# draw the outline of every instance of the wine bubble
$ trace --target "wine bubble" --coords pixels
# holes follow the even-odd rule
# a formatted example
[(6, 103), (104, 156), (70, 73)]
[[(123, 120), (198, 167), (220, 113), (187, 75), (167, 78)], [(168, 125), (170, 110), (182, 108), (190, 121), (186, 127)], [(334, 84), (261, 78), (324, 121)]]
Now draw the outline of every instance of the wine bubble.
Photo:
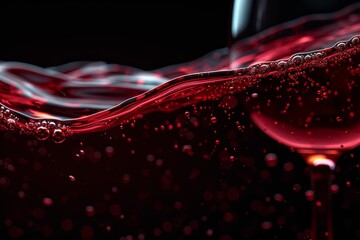
[(49, 139), (50, 133), (49, 129), (45, 126), (40, 126), (36, 129), (35, 134), (35, 136), (40, 140), (46, 140), (48, 137)]
[(339, 192), (339, 186), (336, 184), (332, 184), (330, 187), (330, 189), (331, 193), (335, 194)]
[(91, 217), (95, 216), (95, 208), (93, 206), (89, 205), (90, 206), (86, 206), (85, 213), (86, 211), (86, 216)]
[(280, 61), (276, 63), (277, 68), (281, 70), (282, 69), (283, 69), (287, 68), (287, 64), (288, 65), (286, 61)]
[(308, 190), (305, 192), (305, 196), (308, 201), (313, 201), (314, 199), (314, 192), (312, 190)]
[(3, 109), (4, 115), (5, 117), (9, 117), (11, 114), (10, 110), (9, 109), (5, 109), (4, 111)]
[(54, 129), (53, 133), (52, 134), (52, 138), (55, 143), (62, 143), (65, 139), (65, 133), (60, 129)]
[(359, 38), (357, 37), (353, 37), (351, 40), (352, 45), (358, 45), (360, 42)]
[(304, 61), (303, 56), (299, 55), (296, 55), (292, 57), (290, 61), (291, 61), (292, 64), (296, 65), (300, 65), (303, 61), (303, 59)]
[(272, 223), (270, 221), (266, 221), (262, 223), (261, 226), (263, 230), (270, 230), (272, 227)]
[(48, 125), (50, 130), (52, 130), (56, 127), (56, 123), (52, 121), (51, 122), (50, 121)]
[(341, 43), (336, 44), (335, 48), (337, 49), (335, 50), (342, 51), (346, 49), (346, 44), (343, 42), (339, 42)]
[(114, 147), (112, 146), (107, 146), (105, 149), (105, 153), (107, 157), (113, 157), (114, 155)]
[(270, 68), (271, 67), (267, 64), (261, 64), (259, 70), (260, 73), (264, 73), (267, 72)]
[(217, 121), (217, 118), (215, 117), (211, 117), (211, 121), (214, 125)]
[(69, 175), (68, 177), (71, 182), (77, 181), (76, 180), (76, 179), (73, 175)]
[(47, 198), (43, 198), (43, 204), (46, 206), (51, 206), (53, 204), (53, 200), (51, 198), (45, 197)]
[(278, 193), (274, 195), (274, 200), (278, 202), (283, 202), (284, 200), (284, 196), (282, 194)]
[(273, 167), (277, 166), (278, 162), (278, 158), (276, 154), (274, 153), (269, 153), (267, 154), (266, 154), (265, 158), (265, 162), (268, 167)]
[(304, 60), (307, 62), (311, 61), (313, 58), (311, 54), (307, 54), (306, 56), (305, 54)]
[(9, 130), (14, 131), (16, 128), (16, 121), (13, 119), (9, 118), (7, 121), (7, 124), (6, 125)]
[(258, 93), (252, 93), (251, 96), (254, 100), (255, 99), (258, 97)]

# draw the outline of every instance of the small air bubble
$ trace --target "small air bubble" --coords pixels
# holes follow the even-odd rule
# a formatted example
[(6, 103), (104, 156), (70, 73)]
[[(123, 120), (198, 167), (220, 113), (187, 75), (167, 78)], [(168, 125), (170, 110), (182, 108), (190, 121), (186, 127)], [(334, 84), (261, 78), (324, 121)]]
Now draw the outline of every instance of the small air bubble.
[(49, 128), (52, 129), (54, 129), (56, 127), (56, 123), (54, 122), (50, 122), (49, 124)]
[(258, 97), (258, 93), (252, 93), (251, 96), (253, 99), (257, 98)]
[(18, 193), (18, 197), (22, 199), (25, 198), (26, 195), (24, 191), (19, 191)]
[(131, 183), (130, 182), (131, 177), (130, 174), (126, 173), (125, 173), (124, 174), (122, 178), (122, 182), (125, 184)]
[(138, 240), (145, 240), (145, 234), (141, 233), (139, 234), (138, 235)]
[(284, 200), (284, 196), (282, 194), (278, 193), (274, 195), (274, 200), (278, 202), (283, 202)]
[(53, 204), (53, 200), (51, 198), (45, 197), (47, 198), (43, 198), (43, 204), (46, 206), (51, 206)]
[(163, 165), (163, 160), (162, 159), (158, 159), (155, 161), (155, 165), (158, 167), (162, 167)]
[(342, 42), (341, 42), (337, 44), (336, 44), (335, 48), (339, 51), (341, 51), (345, 49), (346, 48), (346, 44)]
[(212, 117), (211, 120), (211, 121), (213, 124), (217, 122), (217, 118), (216, 117)]
[(267, 72), (269, 69), (269, 65), (265, 64), (262, 64), (260, 67), (260, 72), (263, 73)]
[(250, 68), (250, 73), (253, 74), (257, 73), (257, 70), (256, 66)]
[(185, 152), (192, 151), (192, 146), (187, 144), (182, 147), (182, 151)]
[(303, 61), (303, 57), (300, 55), (295, 55), (297, 56), (293, 56), (291, 60), (293, 64), (298, 65), (302, 63)]
[(351, 43), (354, 45), (360, 44), (358, 43), (360, 42), (358, 37), (355, 37), (351, 39)]
[(306, 55), (304, 58), (305, 62), (306, 60), (307, 62), (312, 60), (312, 56), (310, 55)]
[(113, 157), (114, 153), (114, 148), (112, 146), (108, 146), (105, 148), (105, 152), (106, 156), (110, 158), (111, 157)]
[(293, 187), (293, 191), (295, 192), (299, 192), (301, 189), (301, 185), (299, 184), (294, 184)]
[(294, 164), (291, 162), (286, 162), (283, 166), (283, 170), (287, 172), (289, 172), (293, 170), (294, 168)]
[(287, 67), (287, 63), (284, 61), (279, 61), (279, 63), (278, 61), (276, 65), (278, 69), (283, 69)]
[(76, 180), (76, 179), (73, 175), (69, 175), (68, 177), (71, 182), (77, 181)]
[(49, 129), (44, 126), (41, 126), (37, 128), (35, 132), (35, 136), (40, 140), (45, 140), (50, 136), (50, 132)]
[(261, 226), (263, 230), (270, 230), (272, 227), (272, 223), (270, 221), (266, 221), (262, 223)]
[(214, 232), (213, 231), (212, 229), (208, 229), (206, 232), (206, 234), (208, 237), (212, 236)]
[(148, 154), (146, 157), (147, 161), (149, 162), (153, 162), (155, 160), (155, 156), (151, 154)]
[(330, 189), (331, 193), (335, 194), (339, 192), (339, 186), (336, 184), (332, 184), (330, 187)]
[(85, 211), (85, 212), (88, 217), (92, 217), (95, 216), (95, 208), (94, 207), (89, 205), (90, 206), (86, 206)]
[(316, 54), (314, 55), (316, 59), (318, 59), (322, 57), (323, 55), (324, 54), (320, 52), (316, 52), (318, 53), (314, 53)]
[(274, 153), (268, 153), (265, 157), (265, 162), (268, 167), (275, 167), (278, 163), (278, 158), (276, 154)]
[(52, 134), (52, 138), (55, 143), (60, 143), (64, 142), (65, 138), (65, 133), (60, 129), (55, 129)]
[(309, 201), (313, 201), (314, 199), (314, 192), (311, 190), (307, 190), (305, 193), (305, 198)]
[(9, 118), (7, 121), (7, 128), (12, 131), (16, 129), (16, 121), (13, 119)]

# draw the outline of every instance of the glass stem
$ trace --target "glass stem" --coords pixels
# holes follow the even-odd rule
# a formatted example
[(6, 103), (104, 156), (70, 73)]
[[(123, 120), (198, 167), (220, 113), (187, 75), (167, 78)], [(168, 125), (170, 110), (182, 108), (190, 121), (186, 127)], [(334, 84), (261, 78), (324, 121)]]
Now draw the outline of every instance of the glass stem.
[(313, 166), (311, 174), (311, 179), (312, 189), (314, 193), (314, 197), (312, 209), (311, 240), (333, 240), (333, 233), (332, 210), (332, 199), (330, 190), (330, 186), (332, 181), (332, 169), (329, 165), (323, 164)]

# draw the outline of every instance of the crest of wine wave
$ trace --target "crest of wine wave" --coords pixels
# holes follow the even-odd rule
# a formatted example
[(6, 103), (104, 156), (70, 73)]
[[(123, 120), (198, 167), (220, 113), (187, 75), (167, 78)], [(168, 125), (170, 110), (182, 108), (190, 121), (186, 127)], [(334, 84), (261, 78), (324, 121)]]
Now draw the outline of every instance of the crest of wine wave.
[[(40, 140), (51, 139), (59, 144), (71, 135), (104, 130), (138, 119), (148, 113), (156, 111), (168, 112), (203, 101), (217, 101), (224, 96), (232, 95), (236, 99), (240, 99), (246, 95), (249, 88), (253, 89), (259, 80), (270, 73), (274, 75), (322, 66), (336, 60), (347, 61), (358, 58), (359, 52), (360, 14), (360, 5), (356, 4), (335, 13), (308, 16), (273, 27), (254, 36), (235, 43), (231, 49), (219, 49), (193, 61), (161, 68), (150, 71), (145, 71), (132, 67), (102, 62), (75, 62), (48, 68), (43, 68), (26, 63), (14, 62), (0, 62), (0, 69), (0, 129), (7, 131), (15, 131), (21, 134), (35, 135)], [(359, 63), (352, 62), (352, 73), (359, 74)], [(241, 103), (237, 100), (235, 104)]]

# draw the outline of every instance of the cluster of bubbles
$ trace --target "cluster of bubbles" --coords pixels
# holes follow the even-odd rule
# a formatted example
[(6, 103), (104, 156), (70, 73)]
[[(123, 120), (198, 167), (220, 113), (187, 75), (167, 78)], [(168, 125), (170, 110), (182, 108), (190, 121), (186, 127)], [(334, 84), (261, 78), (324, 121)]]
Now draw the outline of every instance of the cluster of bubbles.
[(334, 47), (320, 51), (310, 52), (302, 54), (297, 54), (286, 60), (273, 61), (265, 63), (254, 64), (248, 68), (243, 68), (236, 70), (238, 75), (243, 75), (262, 74), (267, 73), (273, 71), (286, 70), (292, 67), (299, 66), (304, 63), (310, 62), (313, 60), (321, 59), (336, 52), (341, 52), (351, 48), (359, 44), (360, 42), (359, 37), (352, 37), (349, 41), (343, 42), (338, 42)]
[(2, 106), (0, 109), (0, 129), (6, 129), (12, 131), (14, 131), (17, 127), (17, 123), (19, 120), (19, 118), (9, 110), (5, 108)]
[(1, 106), (0, 111), (0, 129), (13, 131), (17, 131), (21, 134), (34, 135), (37, 139), (42, 140), (52, 139), (55, 143), (61, 143), (68, 137), (73, 134), (72, 133), (68, 126), (61, 123), (56, 123), (55, 121), (41, 120), (37, 121), (31, 120), (28, 122), (24, 122), (11, 111), (5, 107)]

